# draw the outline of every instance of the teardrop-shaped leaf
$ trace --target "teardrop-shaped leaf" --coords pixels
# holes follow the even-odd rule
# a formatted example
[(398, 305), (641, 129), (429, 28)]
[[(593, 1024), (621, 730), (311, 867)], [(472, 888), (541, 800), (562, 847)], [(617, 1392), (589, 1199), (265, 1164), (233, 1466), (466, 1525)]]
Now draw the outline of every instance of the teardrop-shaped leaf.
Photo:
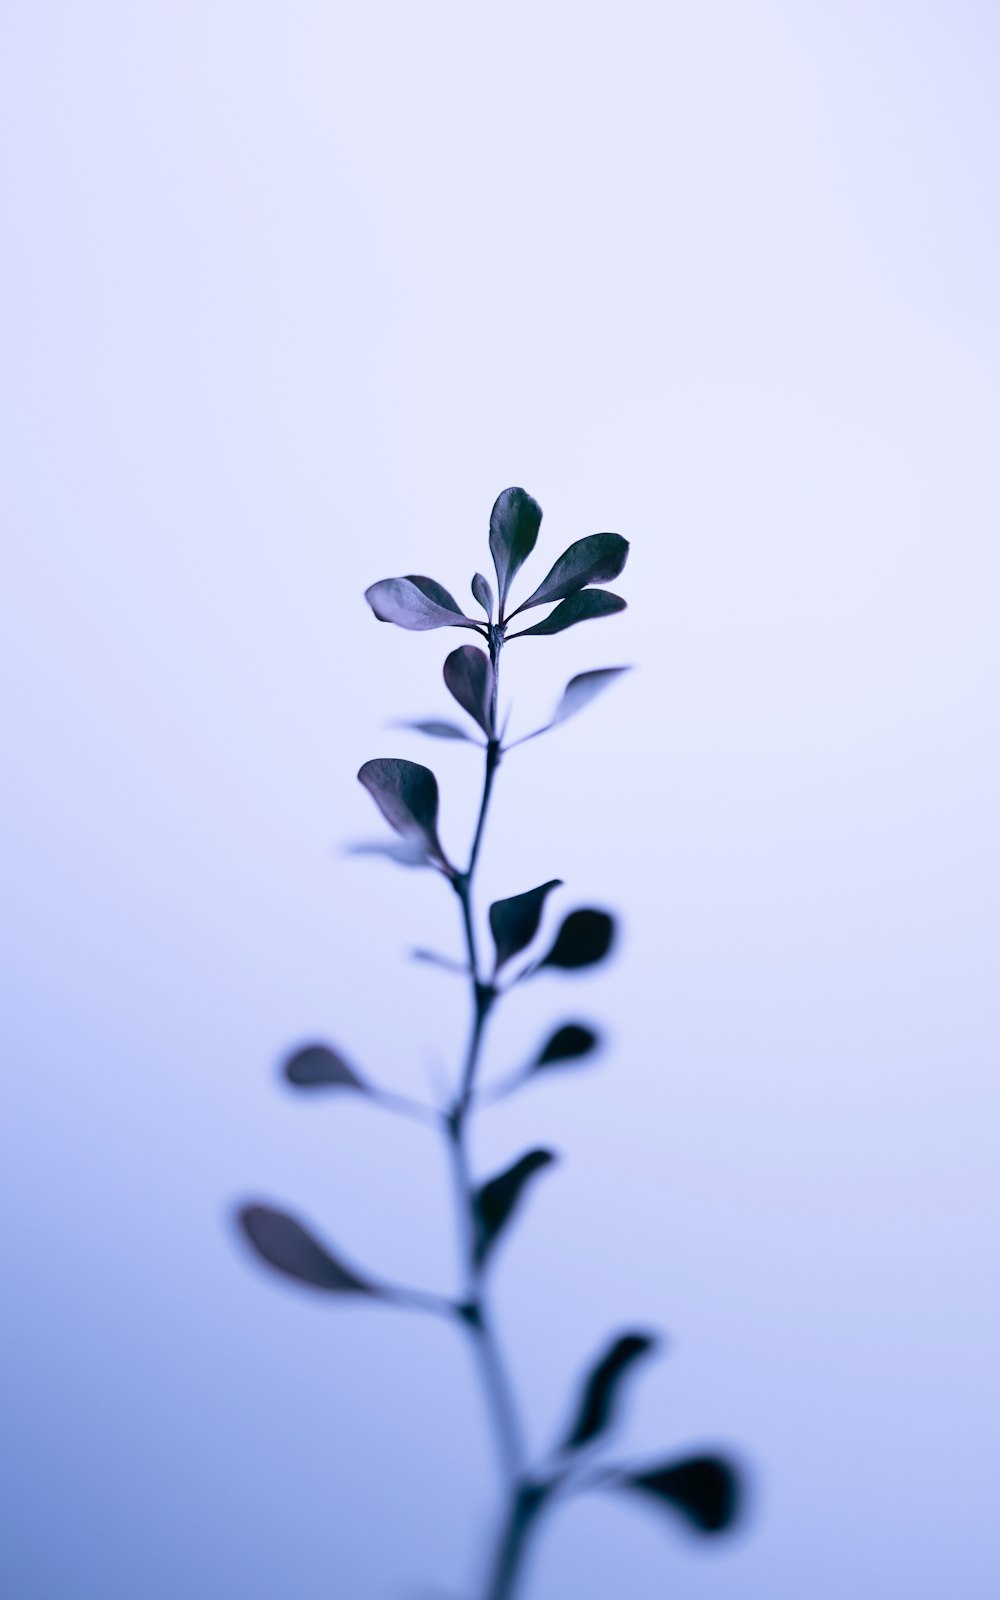
[(326, 1045), (314, 1044), (298, 1050), (285, 1061), (283, 1071), (288, 1082), (299, 1088), (330, 1087), (345, 1088), (367, 1093), (369, 1087), (340, 1054)]
[(550, 721), (549, 727), (555, 726), (580, 712), (621, 675), (630, 670), (627, 666), (591, 670), (577, 675), (570, 680)]
[(431, 859), (447, 865), (437, 834), (437, 822), (439, 798), (437, 781), (433, 773), (422, 765), (398, 758), (377, 758), (364, 763), (358, 773), (358, 779), (371, 795), (385, 818), (408, 844), (422, 845)]
[(488, 738), (492, 737), (492, 702), (495, 678), (492, 663), (485, 652), (472, 645), (465, 645), (451, 652), (444, 663), (443, 674), (446, 686), (455, 699), (473, 718)]
[(583, 1389), (574, 1422), (568, 1433), (562, 1448), (568, 1450), (579, 1449), (605, 1431), (610, 1424), (619, 1395), (623, 1378), (635, 1361), (655, 1348), (656, 1341), (647, 1334), (628, 1333), (615, 1340), (592, 1370)]
[(482, 627), (473, 619), (466, 617), (452, 595), (433, 579), (420, 575), (408, 575), (379, 581), (365, 590), (365, 597), (379, 621), (390, 622), (412, 631), (425, 631), (445, 626)]
[(707, 1455), (693, 1457), (638, 1473), (627, 1473), (619, 1482), (622, 1486), (669, 1505), (702, 1533), (715, 1534), (732, 1527), (740, 1515), (741, 1489), (739, 1475), (734, 1466), (723, 1457)]
[(626, 603), (621, 597), (607, 591), (595, 589), (586, 589), (570, 596), (559, 603), (547, 618), (531, 627), (509, 636), (510, 639), (555, 634), (583, 621), (620, 612), (626, 608)]
[(554, 1154), (546, 1149), (535, 1149), (525, 1154), (507, 1170), (481, 1187), (474, 1196), (473, 1203), (476, 1228), (475, 1259), (477, 1266), (483, 1264), (516, 1209), (523, 1191), (534, 1175), (555, 1160)]
[(492, 588), (487, 578), (482, 574), (477, 572), (472, 579), (471, 590), (474, 598), (486, 613), (488, 619), (492, 621), (494, 598)]
[(300, 1282), (325, 1291), (379, 1296), (381, 1291), (334, 1257), (295, 1217), (266, 1205), (254, 1204), (241, 1207), (237, 1220), (244, 1235), (258, 1256), (274, 1269)]
[(496, 971), (528, 945), (537, 933), (546, 897), (555, 888), (561, 886), (563, 880), (550, 880), (538, 887), (518, 895), (492, 903), (489, 910), (489, 921), (496, 949)]
[(562, 1026), (551, 1035), (528, 1070), (535, 1072), (589, 1055), (598, 1048), (600, 1042), (597, 1034), (590, 1028), (581, 1024), (570, 1023)]
[(569, 913), (562, 923), (552, 947), (539, 964), (540, 967), (554, 967), (564, 969), (574, 969), (596, 964), (606, 957), (613, 942), (615, 927), (614, 920), (607, 912), (589, 908), (582, 908)]
[(499, 586), (499, 601), (501, 616), (504, 611), (510, 583), (535, 546), (542, 516), (541, 506), (522, 488), (512, 487), (502, 491), (491, 511), (489, 541)]
[(622, 536), (612, 533), (599, 533), (578, 540), (563, 553), (535, 591), (511, 615), (516, 615), (531, 607), (555, 601), (576, 593), (589, 585), (610, 582), (620, 574), (626, 563), (630, 545)]
[(479, 743), (466, 730), (456, 724), (444, 720), (434, 719), (401, 721), (394, 725), (416, 731), (431, 737), (469, 742), (475, 744)]

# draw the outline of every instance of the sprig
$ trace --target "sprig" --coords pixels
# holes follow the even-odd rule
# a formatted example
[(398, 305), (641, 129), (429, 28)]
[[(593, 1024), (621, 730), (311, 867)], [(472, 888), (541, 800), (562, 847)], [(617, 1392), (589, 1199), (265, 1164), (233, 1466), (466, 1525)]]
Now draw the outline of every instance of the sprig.
[[(555, 1027), (528, 1063), (489, 1085), (478, 1082), (488, 1027), (498, 1001), (539, 971), (575, 972), (606, 961), (615, 945), (615, 919), (604, 909), (584, 906), (565, 912), (553, 938), (533, 954), (550, 899), (564, 886), (555, 878), (497, 901), (488, 908), (492, 953), (484, 961), (478, 946), (474, 886), (496, 775), (506, 751), (548, 732), (581, 711), (628, 669), (616, 665), (572, 677), (547, 724), (507, 745), (499, 705), (501, 651), (515, 639), (556, 634), (578, 623), (625, 610), (625, 600), (602, 587), (622, 574), (629, 543), (617, 533), (592, 534), (571, 543), (528, 597), (511, 609), (512, 586), (537, 545), (543, 512), (522, 488), (509, 488), (494, 503), (488, 534), (498, 591), (477, 571), (470, 590), (486, 621), (466, 615), (449, 591), (432, 578), (413, 574), (374, 583), (365, 595), (377, 619), (419, 632), (454, 626), (476, 632), (487, 645), (461, 644), (443, 662), (444, 684), (475, 730), (438, 717), (404, 724), (434, 737), (467, 741), (485, 751), (483, 787), (467, 865), (458, 867), (438, 836), (439, 788), (431, 769), (400, 757), (381, 757), (365, 762), (357, 775), (397, 838), (353, 847), (439, 873), (457, 897), (465, 943), (465, 961), (456, 963), (427, 950), (413, 953), (462, 975), (470, 985), (471, 1019), (466, 1048), (448, 1102), (435, 1108), (382, 1089), (333, 1046), (315, 1041), (293, 1052), (284, 1065), (285, 1080), (298, 1091), (362, 1094), (373, 1104), (437, 1126), (447, 1146), (454, 1181), (461, 1264), (461, 1290), (452, 1297), (393, 1283), (356, 1267), (289, 1210), (260, 1201), (241, 1207), (238, 1218), (243, 1237), (267, 1267), (315, 1291), (445, 1316), (463, 1330), (473, 1344), (501, 1471), (503, 1500), (483, 1600), (511, 1600), (522, 1576), (528, 1543), (548, 1510), (576, 1493), (614, 1491), (671, 1510), (701, 1535), (717, 1535), (736, 1524), (741, 1497), (739, 1472), (726, 1455), (698, 1453), (649, 1464), (611, 1464), (602, 1457), (622, 1410), (627, 1378), (657, 1350), (657, 1336), (642, 1330), (617, 1334), (584, 1378), (565, 1433), (543, 1460), (529, 1459), (515, 1391), (492, 1316), (492, 1281), (499, 1243), (528, 1202), (539, 1175), (557, 1161), (554, 1151), (532, 1148), (490, 1177), (473, 1174), (468, 1147), (469, 1122), (492, 1102), (518, 1091), (542, 1073), (588, 1060), (599, 1049), (599, 1034), (588, 1024), (571, 1019)], [(510, 632), (512, 620), (544, 605), (552, 608), (542, 620)]]

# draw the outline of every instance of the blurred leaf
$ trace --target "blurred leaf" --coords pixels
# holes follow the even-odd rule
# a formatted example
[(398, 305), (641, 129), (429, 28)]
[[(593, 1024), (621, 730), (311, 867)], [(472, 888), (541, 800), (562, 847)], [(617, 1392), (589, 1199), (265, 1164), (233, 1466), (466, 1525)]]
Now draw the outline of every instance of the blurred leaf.
[(550, 880), (540, 886), (524, 893), (493, 903), (489, 910), (489, 921), (496, 949), (496, 967), (497, 971), (510, 959), (526, 947), (537, 933), (546, 897), (555, 888), (561, 886), (563, 880)]
[(611, 947), (615, 928), (614, 919), (604, 911), (586, 908), (570, 912), (562, 923), (553, 945), (538, 967), (579, 968), (598, 963), (606, 957)]
[(287, 1059), (284, 1065), (284, 1074), (288, 1082), (299, 1088), (326, 1087), (341, 1087), (368, 1093), (368, 1085), (340, 1055), (329, 1047), (321, 1044), (315, 1044), (300, 1049)]
[(421, 844), (429, 858), (447, 866), (437, 833), (437, 822), (439, 798), (437, 781), (433, 773), (422, 765), (398, 758), (376, 758), (363, 764), (357, 778), (372, 796), (386, 820), (410, 845)]
[(347, 853), (354, 855), (373, 855), (384, 856), (405, 867), (429, 867), (437, 864), (429, 854), (423, 841), (415, 836), (411, 839), (399, 842), (363, 841), (346, 846)]
[(545, 620), (510, 636), (511, 639), (537, 635), (547, 635), (557, 633), (584, 620), (609, 615), (624, 610), (627, 604), (621, 597), (604, 590), (586, 589), (563, 600)]
[(410, 951), (411, 959), (435, 966), (455, 974), (466, 975), (471, 971), (467, 962), (463, 963), (428, 949), (418, 947)]
[(576, 675), (570, 680), (548, 726), (554, 726), (577, 714), (622, 674), (630, 670), (627, 666), (592, 670)]
[(628, 560), (629, 544), (622, 536), (612, 533), (599, 533), (576, 541), (560, 557), (538, 587), (517, 609), (512, 616), (538, 605), (550, 603), (576, 593), (588, 585), (608, 583), (620, 574)]
[(551, 1035), (528, 1070), (533, 1073), (570, 1060), (578, 1059), (593, 1052), (598, 1046), (600, 1041), (594, 1031), (583, 1025), (571, 1023), (562, 1026)]
[(498, 581), (500, 611), (504, 611), (510, 582), (534, 548), (542, 516), (541, 507), (523, 488), (513, 487), (504, 490), (497, 499), (491, 512), (489, 542)]
[(414, 631), (424, 631), (445, 626), (482, 627), (473, 619), (466, 617), (452, 595), (436, 581), (421, 575), (407, 575), (379, 581), (365, 590), (365, 597), (377, 618)]
[(455, 699), (473, 718), (488, 738), (492, 737), (492, 700), (494, 684), (494, 670), (488, 655), (482, 650), (470, 644), (456, 649), (446, 658), (443, 669), (444, 682)]
[(534, 1175), (555, 1160), (554, 1154), (546, 1149), (536, 1149), (525, 1154), (506, 1171), (482, 1186), (473, 1197), (473, 1203), (476, 1226), (475, 1260), (478, 1267), (483, 1264), (516, 1208), (524, 1188)]
[(478, 745), (478, 741), (460, 726), (444, 720), (429, 719), (397, 722), (396, 726), (421, 732), (428, 736), (451, 740), (460, 740)]
[(700, 1532), (711, 1534), (722, 1532), (734, 1525), (740, 1514), (740, 1481), (736, 1469), (724, 1458), (713, 1456), (698, 1456), (639, 1473), (627, 1473), (621, 1482), (624, 1487), (670, 1505), (679, 1512)]
[(477, 572), (473, 578), (471, 586), (473, 597), (486, 613), (488, 619), (492, 621), (494, 598), (492, 588), (487, 578), (482, 574)]
[(610, 1423), (623, 1378), (635, 1361), (655, 1348), (656, 1340), (645, 1334), (630, 1333), (619, 1337), (609, 1348), (592, 1370), (582, 1393), (576, 1417), (563, 1446), (567, 1450), (579, 1449), (606, 1430)]
[(256, 1204), (242, 1207), (238, 1214), (238, 1222), (246, 1238), (259, 1257), (273, 1268), (298, 1281), (326, 1291), (380, 1296), (381, 1291), (340, 1262), (315, 1239), (294, 1217), (265, 1205)]

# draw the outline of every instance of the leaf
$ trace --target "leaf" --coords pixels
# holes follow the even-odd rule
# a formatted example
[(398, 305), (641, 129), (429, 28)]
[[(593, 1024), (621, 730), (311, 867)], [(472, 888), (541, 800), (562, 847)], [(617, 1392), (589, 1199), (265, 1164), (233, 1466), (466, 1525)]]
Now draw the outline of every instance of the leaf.
[(582, 1393), (575, 1421), (566, 1438), (563, 1448), (569, 1450), (579, 1449), (606, 1430), (611, 1422), (623, 1378), (634, 1362), (655, 1348), (656, 1340), (646, 1334), (631, 1333), (619, 1336), (592, 1370)]
[(479, 743), (466, 730), (455, 724), (442, 720), (431, 719), (426, 720), (401, 721), (394, 725), (421, 732), (428, 736), (451, 740), (459, 740), (475, 744)]
[(556, 1159), (553, 1153), (546, 1149), (535, 1149), (525, 1154), (506, 1171), (482, 1186), (472, 1198), (476, 1228), (475, 1260), (477, 1266), (482, 1266), (517, 1206), (524, 1188), (534, 1175)]
[(733, 1465), (722, 1457), (706, 1455), (689, 1458), (640, 1473), (627, 1473), (622, 1481), (623, 1486), (670, 1505), (698, 1530), (708, 1534), (719, 1533), (734, 1525), (740, 1515), (741, 1488), (739, 1476)]
[(488, 738), (492, 738), (492, 703), (495, 678), (492, 663), (484, 651), (472, 645), (466, 645), (454, 650), (446, 659), (443, 669), (444, 681), (450, 693), (477, 723)]
[(598, 1048), (600, 1038), (589, 1028), (580, 1024), (569, 1023), (562, 1026), (551, 1035), (528, 1070), (534, 1072), (588, 1055)]
[(452, 595), (434, 580), (420, 575), (408, 575), (379, 581), (365, 590), (365, 597), (377, 618), (413, 631), (425, 631), (445, 626), (482, 627), (473, 619), (466, 617)]
[(537, 539), (542, 513), (540, 506), (523, 488), (513, 487), (504, 490), (497, 499), (491, 512), (489, 542), (499, 586), (499, 600), (501, 617), (504, 611), (510, 582), (534, 548)]
[(496, 949), (495, 972), (528, 945), (537, 933), (546, 897), (555, 888), (561, 886), (563, 880), (550, 880), (540, 886), (524, 893), (493, 903), (489, 910), (489, 921)]
[(429, 858), (447, 866), (437, 833), (437, 821), (439, 798), (437, 781), (431, 770), (417, 763), (395, 758), (376, 758), (363, 764), (358, 773), (358, 779), (371, 795), (385, 818), (409, 845), (421, 845)]
[(588, 671), (574, 676), (567, 685), (560, 701), (548, 725), (551, 728), (575, 715), (606, 689), (622, 674), (631, 670), (627, 667), (613, 667)]
[(486, 613), (488, 619), (492, 621), (494, 598), (492, 588), (487, 578), (482, 574), (477, 572), (472, 579), (471, 590), (474, 598)]
[(378, 855), (386, 857), (405, 867), (429, 867), (437, 865), (434, 859), (429, 855), (425, 845), (419, 837), (414, 836), (411, 840), (397, 842), (356, 842), (346, 847), (347, 853), (355, 855)]
[(569, 913), (562, 923), (553, 945), (538, 966), (566, 969), (580, 968), (598, 963), (606, 957), (611, 947), (615, 929), (614, 919), (604, 911), (584, 907)]
[(321, 1044), (313, 1044), (297, 1051), (285, 1061), (283, 1071), (288, 1082), (299, 1088), (328, 1087), (341, 1087), (368, 1093), (368, 1085), (340, 1055), (329, 1047)]
[(276, 1270), (298, 1281), (326, 1291), (380, 1296), (381, 1291), (340, 1262), (315, 1239), (296, 1218), (266, 1205), (254, 1204), (242, 1207), (236, 1216), (242, 1232), (259, 1257)]
[(532, 607), (551, 602), (576, 593), (589, 585), (609, 582), (620, 574), (626, 563), (630, 545), (622, 536), (612, 533), (599, 533), (576, 541), (560, 557), (540, 585), (517, 609), (512, 616)]
[(563, 600), (545, 620), (509, 637), (512, 639), (536, 635), (540, 636), (557, 633), (582, 621), (619, 612), (626, 608), (626, 603), (621, 597), (604, 590), (586, 589)]

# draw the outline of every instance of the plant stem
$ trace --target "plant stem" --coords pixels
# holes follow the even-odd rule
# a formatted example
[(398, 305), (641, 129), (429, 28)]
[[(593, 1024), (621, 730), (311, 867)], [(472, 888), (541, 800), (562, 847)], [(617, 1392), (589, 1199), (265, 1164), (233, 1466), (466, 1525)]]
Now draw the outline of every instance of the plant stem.
[(498, 670), (502, 633), (491, 627), (489, 641), (494, 680), (491, 714), (494, 737), (488, 740), (482, 796), (467, 870), (452, 880), (460, 904), (471, 978), (472, 1020), (457, 1100), (445, 1120), (458, 1208), (465, 1291), (462, 1319), (472, 1339), (486, 1405), (490, 1417), (505, 1486), (506, 1501), (495, 1565), (487, 1593), (490, 1600), (509, 1600), (520, 1564), (527, 1529), (536, 1509), (522, 1478), (524, 1454), (520, 1423), (513, 1391), (494, 1328), (477, 1251), (478, 1229), (475, 1195), (468, 1154), (467, 1130), (486, 1024), (497, 996), (496, 988), (480, 972), (472, 892), (495, 776), (501, 757), (500, 739), (496, 737)]

